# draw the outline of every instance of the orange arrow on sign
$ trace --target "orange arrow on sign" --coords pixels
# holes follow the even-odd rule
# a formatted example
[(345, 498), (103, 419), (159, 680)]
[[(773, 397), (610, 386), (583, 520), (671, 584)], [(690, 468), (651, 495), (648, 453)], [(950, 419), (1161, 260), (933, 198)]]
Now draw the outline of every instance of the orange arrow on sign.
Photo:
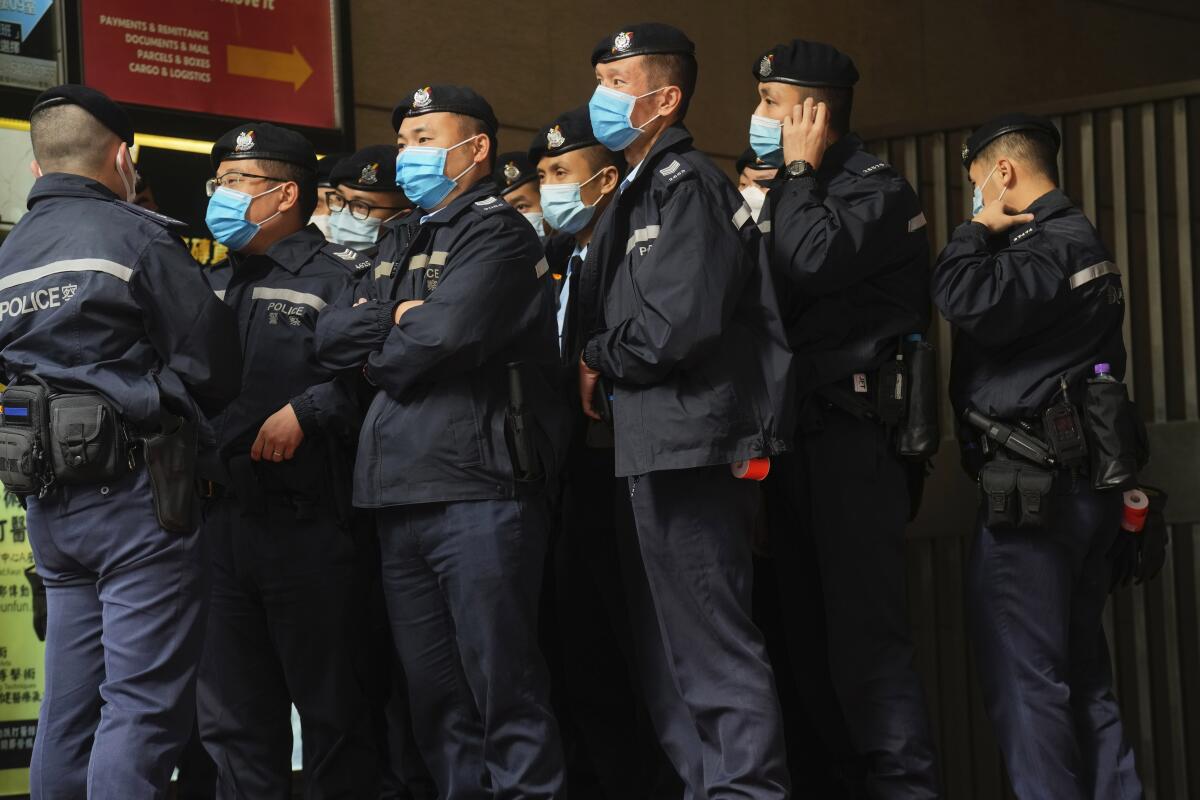
[(261, 78), (292, 83), (295, 90), (299, 90), (313, 73), (311, 66), (294, 45), (290, 53), (227, 44), (227, 71), (232, 75)]

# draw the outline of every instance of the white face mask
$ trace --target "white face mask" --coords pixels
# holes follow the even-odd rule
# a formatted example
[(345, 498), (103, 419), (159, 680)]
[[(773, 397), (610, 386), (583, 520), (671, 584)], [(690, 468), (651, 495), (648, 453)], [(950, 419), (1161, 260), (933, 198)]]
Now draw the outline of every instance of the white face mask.
[(754, 184), (750, 184), (739, 191), (750, 208), (755, 222), (757, 222), (765, 201), (766, 195), (766, 191)]
[(544, 242), (547, 237), (544, 224), (544, 216), (542, 212), (528, 211), (530, 212), (521, 212), (527, 221), (531, 224), (538, 236), (540, 242)]

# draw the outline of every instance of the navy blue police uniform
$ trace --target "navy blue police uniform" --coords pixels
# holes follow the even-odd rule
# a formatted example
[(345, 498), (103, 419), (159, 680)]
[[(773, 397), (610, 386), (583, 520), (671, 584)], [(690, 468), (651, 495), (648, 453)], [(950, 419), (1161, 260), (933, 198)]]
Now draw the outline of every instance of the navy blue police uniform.
[[(53, 485), (43, 496), (28, 496), (28, 529), (38, 571), (47, 587), (48, 619), (44, 693), (30, 774), (32, 797), (163, 797), (194, 720), (195, 677), (202, 646), (206, 599), (204, 551), (199, 532), (172, 533), (160, 526), (147, 470), (139, 455), (131, 470), (102, 484)], [(29, 210), (0, 247), (0, 368), (6, 384), (31, 373), (60, 393), (100, 393), (132, 431), (155, 431), (168, 413), (193, 419), (219, 412), (238, 392), (240, 361), (232, 315), (210, 294), (179, 236), (184, 224), (125, 202), (93, 178), (55, 171), (38, 178), (28, 198)], [(78, 105), (132, 146), (134, 131), (123, 111), (100, 93), (76, 85), (47, 90), (35, 104), (32, 118), (59, 105)]]
[[(937, 797), (939, 780), (923, 691), (912, 661), (914, 653), (906, 612), (904, 529), (910, 517), (909, 468), (895, 452), (894, 432), (876, 419), (854, 413), (846, 398), (875, 401), (879, 368), (894, 359), (904, 336), (924, 333), (929, 326), (929, 250), (922, 211), (912, 186), (888, 164), (868, 153), (857, 135), (846, 131), (824, 154), (817, 170), (783, 166), (769, 191), (760, 220), (795, 359), (800, 407), (794, 454), (782, 460), (771, 493), (773, 516), (783, 514), (807, 536), (774, 535), (772, 544), (782, 576), (803, 575), (814, 550), (823, 594), (830, 673), (852, 746), (865, 763), (867, 791), (874, 797)], [(774, 47), (756, 61), (752, 72), (759, 81), (850, 90), (859, 77), (851, 59), (828, 45), (797, 40)], [(833, 738), (843, 722), (834, 715), (820, 713)], [(783, 581), (784, 595), (800, 591), (794, 580)]]
[[(559, 321), (565, 403), (571, 411), (571, 432), (561, 490), (561, 529), (553, 552), (553, 618), (561, 639), (562, 678), (557, 684), (568, 774), (573, 793), (599, 792), (602, 797), (679, 797), (684, 788), (675, 773), (687, 774), (694, 796), (704, 796), (699, 741), (686, 706), (670, 674), (638, 546), (626, 481), (615, 477), (614, 442), (609, 424), (585, 418), (579, 402), (578, 365), (582, 347), (578, 328), (579, 276), (589, 248), (569, 233), (549, 237), (545, 249)], [(529, 167), (579, 149), (602, 147), (593, 134), (587, 106), (560, 115), (534, 135), (528, 157)]]
[[(389, 226), (375, 267), (359, 286), (323, 315), (318, 330), (318, 354), (324, 364), (336, 370), (362, 370), (378, 391), (368, 408), (360, 437), (353, 496), (355, 506), (375, 510), (381, 545), (385, 601), (409, 686), (415, 736), (443, 798), (490, 798), (495, 795), (546, 798), (562, 796), (563, 772), (557, 726), (549, 705), (547, 672), (537, 645), (537, 606), (549, 526), (545, 497), (531, 485), (518, 483), (506, 436), (510, 363), (523, 363), (524, 410), (548, 431), (561, 429), (564, 416), (551, 376), (557, 361), (552, 301), (544, 280), (547, 268), (533, 228), (499, 196), (494, 182), (483, 178), (434, 213), (421, 209)], [(437, 85), (419, 90), (393, 113), (397, 130), (405, 117), (447, 111), (480, 120), (493, 140), (497, 122), (485, 100), (467, 88)], [(547, 434), (540, 449), (547, 475), (561, 463), (562, 437)], [(407, 300), (423, 300), (395, 324), (394, 309)]]
[[(992, 527), (981, 511), (967, 568), (968, 618), (987, 711), (994, 724), (1015, 794), (1022, 798), (1142, 797), (1133, 753), (1125, 737), (1113, 688), (1110, 655), (1101, 623), (1112, 567), (1107, 554), (1120, 529), (1121, 491), (1096, 491), (1087, 472), (1055, 470), (1049, 523), (1040, 529)], [(1109, 363), (1113, 379), (1123, 379), (1126, 357), (1121, 328), (1125, 311), (1120, 273), (1091, 223), (1057, 187), (1022, 210), (1035, 218), (993, 236), (983, 224), (971, 220), (958, 227), (938, 259), (933, 276), (933, 300), (955, 331), (949, 395), (957, 416), (972, 408), (994, 419), (1026, 423), (1037, 433), (1043, 411), (1058, 400), (1065, 380), (1070, 401), (1077, 404), (1096, 363)], [(1015, 113), (987, 122), (970, 136), (962, 154), (965, 168), (998, 139), (1012, 132), (1060, 143), (1058, 130), (1045, 118)], [(981, 465), (978, 434), (960, 431), (965, 463), (973, 477)]]
[[(367, 796), (377, 792), (378, 768), (367, 703), (365, 633), (367, 612), (359, 549), (366, 545), (351, 524), (349, 498), (354, 446), (362, 413), (354, 376), (340, 376), (317, 363), (313, 341), (316, 322), (323, 309), (355, 283), (355, 266), (370, 263), (353, 250), (327, 241), (313, 225), (278, 239), (262, 255), (231, 251), (223, 300), (236, 314), (243, 352), (242, 393), (214, 422), (219, 464), (207, 477), (214, 496), (206, 509), (204, 533), (211, 552), (212, 594), (199, 686), (199, 717), (201, 738), (218, 768), (218, 797), (282, 797), (290, 791), (292, 743), (290, 709), (294, 703), (301, 721), (305, 778), (310, 794), (325, 796)], [(314, 168), (313, 147), (300, 134), (265, 123), (235, 127), (213, 145), (213, 164), (248, 158)], [(290, 403), (304, 436), (292, 458), (251, 460), (251, 450), (263, 422)]]
[[(751, 620), (752, 561), (749, 536), (761, 501), (758, 485), (732, 476), (731, 463), (780, 453), (786, 448), (789, 359), (769, 277), (755, 259), (758, 237), (749, 210), (724, 174), (692, 146), (691, 136), (681, 123), (663, 130), (642, 162), (634, 166), (594, 233), (579, 281), (583, 363), (600, 374), (604, 392), (611, 394), (616, 475), (627, 480), (640, 550), (671, 672), (698, 736), (705, 794), (736, 792), (755, 798), (786, 797), (789, 785), (775, 684), (761, 634)], [(645, 54), (673, 53), (692, 58), (695, 48), (682, 32), (663, 24), (632, 25), (598, 43), (592, 55), (592, 64)]]

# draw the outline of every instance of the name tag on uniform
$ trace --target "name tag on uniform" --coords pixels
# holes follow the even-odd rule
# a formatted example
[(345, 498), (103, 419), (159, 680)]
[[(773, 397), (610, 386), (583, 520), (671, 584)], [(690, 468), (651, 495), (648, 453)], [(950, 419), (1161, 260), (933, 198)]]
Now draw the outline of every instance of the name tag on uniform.
[(864, 373), (855, 373), (853, 376), (853, 387), (855, 393), (868, 393), (868, 388), (867, 375)]

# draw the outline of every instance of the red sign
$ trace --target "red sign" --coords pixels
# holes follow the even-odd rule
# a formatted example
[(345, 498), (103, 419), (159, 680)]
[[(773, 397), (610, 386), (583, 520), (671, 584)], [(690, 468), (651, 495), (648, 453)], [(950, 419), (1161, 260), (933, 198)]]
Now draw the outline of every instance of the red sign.
[(330, 0), (82, 0), (83, 81), (119, 101), (171, 109), (324, 128), (338, 128), (335, 80), (333, 13)]

